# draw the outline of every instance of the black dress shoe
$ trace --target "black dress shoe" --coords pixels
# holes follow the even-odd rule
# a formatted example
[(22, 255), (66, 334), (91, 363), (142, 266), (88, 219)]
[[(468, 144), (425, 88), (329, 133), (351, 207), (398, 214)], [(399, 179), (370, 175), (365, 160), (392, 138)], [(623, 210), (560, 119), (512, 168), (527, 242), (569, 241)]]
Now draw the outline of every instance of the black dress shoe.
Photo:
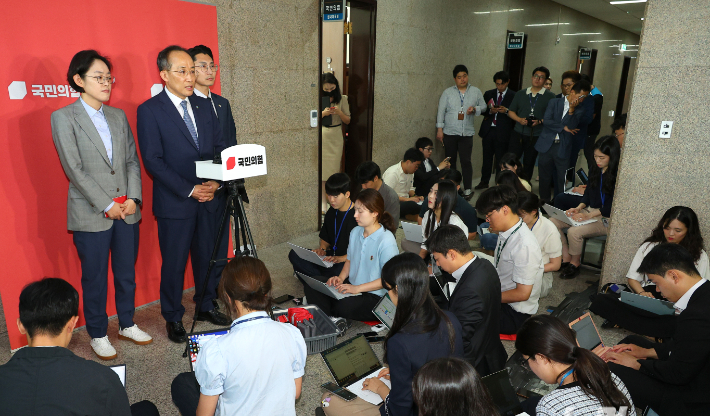
[(221, 326), (225, 326), (231, 324), (229, 318), (220, 312), (215, 309), (208, 311), (201, 311), (197, 316), (197, 321), (209, 321), (215, 325)]
[(214, 309), (219, 310), (219, 305), (217, 299), (214, 299), (213, 298), (212, 303), (214, 307)]
[(579, 275), (580, 271), (580, 267), (570, 264), (561, 272), (559, 277), (564, 280), (572, 279)]
[(472, 189), (478, 190), (485, 189), (489, 187), (488, 183), (486, 183), (480, 182), (477, 186)]
[(176, 322), (166, 322), (167, 333), (170, 340), (176, 343), (182, 343), (186, 342), (186, 331), (181, 321)]
[(568, 262), (562, 262), (560, 267), (559, 271), (563, 271), (571, 264)]

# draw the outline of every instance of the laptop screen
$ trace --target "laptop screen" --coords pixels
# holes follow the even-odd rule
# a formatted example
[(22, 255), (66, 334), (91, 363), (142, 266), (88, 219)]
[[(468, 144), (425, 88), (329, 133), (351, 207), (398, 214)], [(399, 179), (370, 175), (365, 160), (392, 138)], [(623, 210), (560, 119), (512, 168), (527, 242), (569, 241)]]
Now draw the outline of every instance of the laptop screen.
[(522, 412), (520, 401), (513, 388), (510, 381), (507, 368), (482, 378), (481, 380), (488, 390), (494, 403), (498, 408), (501, 415), (505, 416), (512, 415), (516, 415)]
[(126, 364), (122, 364), (118, 365), (110, 366), (111, 370), (113, 370), (118, 376), (124, 387), (125, 389), (126, 385)]
[(188, 334), (187, 338), (188, 346), (188, 350), (191, 368), (194, 370), (194, 364), (196, 363), (198, 355), (202, 345), (211, 340), (219, 337), (228, 333), (229, 333), (229, 329), (219, 329), (217, 330), (207, 331), (196, 333)]
[(576, 336), (579, 346), (585, 349), (592, 350), (603, 343), (589, 313), (585, 314), (579, 321), (571, 325), (571, 328), (576, 332)]
[(373, 310), (373, 312), (378, 319), (388, 328), (386, 329), (391, 329), (396, 309), (396, 307), (390, 299), (389, 294), (385, 294), (380, 300), (376, 306)]
[(333, 375), (338, 385), (343, 386), (347, 385), (380, 368), (381, 364), (370, 346), (364, 336), (361, 335), (344, 342), (323, 352), (321, 354), (330, 371)]
[[(574, 189), (574, 167), (572, 168), (567, 169), (565, 176), (565, 181), (564, 192), (572, 190), (573, 187)], [(573, 178), (572, 179), (570, 183), (569, 178)]]
[(583, 185), (587, 185), (588, 181), (588, 179), (587, 175), (584, 170), (585, 169), (580, 168), (577, 172), (577, 176), (580, 180), (580, 181)]

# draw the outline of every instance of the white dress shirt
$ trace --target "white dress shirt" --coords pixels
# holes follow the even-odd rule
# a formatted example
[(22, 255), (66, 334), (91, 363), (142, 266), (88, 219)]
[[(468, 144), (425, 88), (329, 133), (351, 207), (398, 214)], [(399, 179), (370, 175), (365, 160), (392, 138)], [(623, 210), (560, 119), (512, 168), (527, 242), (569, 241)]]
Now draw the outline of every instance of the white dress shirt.
[(408, 198), (409, 196), (409, 191), (415, 189), (413, 185), (414, 174), (406, 174), (403, 170), (400, 161), (387, 169), (382, 176), (382, 180), (396, 192), (398, 196)]
[[(496, 105), (497, 105), (499, 96), (502, 95), (501, 100), (501, 104), (502, 106), (502, 102), (505, 98), (505, 96), (508, 90), (508, 88), (506, 88), (501, 94), (496, 88), (496, 92), (495, 97), (493, 101), (495, 106)], [(497, 118), (498, 114), (497, 112), (494, 116), (495, 123), (493, 120), (491, 123), (492, 126), (496, 126)]]
[(452, 273), (451, 274), (452, 276), (456, 281), (457, 284), (461, 278), (463, 274), (472, 263), (478, 258), (475, 254), (474, 257), (458, 269)]
[(706, 282), (706, 279), (701, 279), (696, 283), (674, 304), (674, 308), (680, 313), (686, 309), (689, 301), (693, 294), (700, 286)]
[(181, 103), (182, 101), (187, 101), (187, 110), (199, 139), (199, 133), (192, 108), (188, 96), (183, 100), (178, 97), (169, 91), (167, 87), (165, 87), (165, 91), (170, 99), (177, 109), (179, 113), (181, 118), (184, 118), (184, 114), (183, 109)]
[[(562, 246), (559, 231), (555, 225), (548, 219), (543, 216), (539, 215), (537, 221), (531, 230), (533, 234), (536, 238), (541, 249), (543, 266), (549, 263), (551, 258), (562, 257)], [(553, 283), (553, 276), (552, 272), (544, 272), (543, 277), (541, 293), (541, 297), (546, 296), (551, 288)]]

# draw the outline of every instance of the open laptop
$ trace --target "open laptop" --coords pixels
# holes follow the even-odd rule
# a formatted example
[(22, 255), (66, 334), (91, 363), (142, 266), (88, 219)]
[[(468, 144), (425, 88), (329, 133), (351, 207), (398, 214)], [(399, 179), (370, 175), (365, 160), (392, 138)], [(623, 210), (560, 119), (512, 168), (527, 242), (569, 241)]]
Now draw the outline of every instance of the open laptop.
[(306, 275), (299, 272), (296, 272), (298, 276), (302, 278), (311, 288), (321, 293), (325, 294), (338, 300), (348, 297), (355, 296), (360, 296), (362, 293), (354, 294), (343, 294), (339, 292), (335, 287), (329, 286), (325, 283)]
[(109, 368), (115, 372), (118, 376), (124, 387), (125, 389), (126, 385), (126, 364), (122, 364), (118, 365), (110, 366)]
[(422, 225), (410, 222), (404, 221), (400, 221), (405, 234), (405, 239), (416, 243), (420, 243), (420, 244), (424, 242), (422, 231)]
[(588, 183), (588, 177), (583, 168), (579, 168), (581, 169), (577, 170), (576, 175), (579, 179), (582, 185), (587, 185)]
[[(574, 171), (574, 167), (568, 169), (567, 170), (565, 174), (564, 193), (567, 194), (578, 196), (584, 196), (581, 194), (573, 191), (573, 189), (575, 185), (574, 176), (575, 178)], [(572, 180), (568, 182), (567, 178), (572, 178)]]
[(314, 264), (328, 268), (332, 267), (334, 263), (330, 262), (324, 260), (325, 256), (321, 256), (317, 254), (313, 251), (293, 244), (289, 242), (288, 244), (290, 245), (299, 257)]
[(488, 390), (493, 401), (497, 407), (501, 416), (516, 416), (524, 413), (520, 405), (520, 401), (513, 388), (510, 381), (509, 374), (507, 368), (484, 377), (481, 380)]
[(622, 302), (646, 311), (660, 315), (675, 315), (674, 303), (655, 298), (651, 298), (626, 291), (621, 291), (619, 300)]
[[(321, 352), (321, 356), (338, 386), (345, 388), (362, 399), (377, 406), (383, 401), (378, 394), (368, 390), (363, 390), (362, 383), (366, 378), (375, 377), (384, 368), (364, 336), (361, 334)], [(391, 388), (391, 381), (382, 377), (381, 381)]]
[(190, 363), (191, 370), (194, 371), (194, 366), (197, 360), (198, 355), (201, 348), (206, 343), (229, 333), (229, 328), (221, 328), (217, 329), (187, 334), (187, 341), (188, 356)]
[(396, 310), (396, 307), (390, 298), (389, 294), (385, 294), (380, 300), (372, 311), (375, 316), (386, 326), (388, 330), (391, 329)]
[(562, 210), (548, 204), (544, 204), (543, 208), (547, 214), (551, 217), (556, 219), (571, 226), (579, 226), (589, 224), (598, 221), (598, 219), (593, 219), (582, 221), (576, 221), (572, 219), (566, 215), (565, 211)]
[(605, 346), (589, 312), (587, 312), (580, 317), (569, 324), (569, 327), (575, 331), (578, 346), (591, 351), (600, 357), (603, 357), (605, 353), (612, 348)]

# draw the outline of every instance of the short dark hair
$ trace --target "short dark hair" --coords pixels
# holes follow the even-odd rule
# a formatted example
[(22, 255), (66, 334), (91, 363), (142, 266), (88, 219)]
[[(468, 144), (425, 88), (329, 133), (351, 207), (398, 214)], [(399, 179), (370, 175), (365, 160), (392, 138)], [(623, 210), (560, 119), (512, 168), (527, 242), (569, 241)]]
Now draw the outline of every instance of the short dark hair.
[(502, 170), (497, 174), (495, 179), (496, 185), (505, 186), (509, 187), (515, 190), (516, 192), (525, 191), (526, 189), (515, 172), (508, 170)]
[(410, 148), (405, 151), (402, 161), (420, 162), (424, 162), (424, 157), (422, 153), (417, 149), (419, 148)]
[(517, 192), (509, 186), (502, 185), (489, 188), (482, 193), (476, 202), (475, 210), (485, 215), (495, 210), (499, 210), (505, 206), (508, 206), (512, 212), (517, 214)]
[(462, 174), (458, 170), (451, 168), (449, 170), (443, 178), (451, 181), (457, 185), (460, 185), (462, 181)]
[(617, 130), (621, 128), (625, 128), (625, 127), (627, 120), (627, 114), (625, 113), (616, 117), (613, 122), (611, 126), (612, 132)]
[(669, 243), (661, 243), (656, 246), (645, 256), (637, 270), (641, 274), (650, 274), (664, 276), (670, 270), (678, 270), (686, 274), (694, 276), (701, 276), (695, 265), (693, 257), (687, 249), (679, 244)]
[(495, 82), (500, 79), (503, 83), (509, 82), (510, 78), (509, 74), (505, 71), (499, 71), (494, 74), (493, 78), (494, 82)]
[(520, 177), (523, 173), (523, 166), (518, 157), (515, 153), (510, 152), (503, 155), (498, 163), (499, 168), (503, 168), (506, 166), (512, 166), (515, 170), (514, 172)]
[(214, 60), (214, 58), (212, 52), (210, 48), (204, 45), (197, 45), (192, 48), (190, 48), (187, 52), (189, 53), (193, 60), (195, 60), (197, 55), (200, 54), (205, 54), (209, 56), (210, 58)]
[(545, 74), (546, 78), (546, 79), (550, 77), (550, 71), (546, 67), (542, 66), (535, 68), (532, 73), (532, 76), (534, 76), (536, 72), (542, 72)]
[(77, 74), (83, 79), (96, 59), (105, 63), (110, 71), (112, 70), (112, 66), (108, 58), (99, 54), (96, 50), (82, 50), (74, 55), (70, 62), (67, 74), (67, 80), (70, 86), (76, 91), (80, 93), (84, 92), (83, 88), (78, 86), (72, 77)]
[(466, 72), (464, 73), (468, 74), (468, 70), (466, 66), (461, 64), (457, 65), (456, 65), (453, 70), (453, 77), (456, 78), (457, 74), (461, 72)]
[(364, 184), (375, 179), (375, 177), (380, 178), (382, 177), (380, 168), (375, 162), (371, 161), (367, 161), (362, 163), (357, 167), (355, 175), (357, 180), (360, 185)]
[(349, 176), (345, 173), (335, 173), (328, 178), (325, 184), (325, 191), (327, 195), (333, 196), (337, 196), (341, 194), (345, 194), (350, 191), (351, 183)]
[(434, 253), (446, 254), (449, 250), (453, 250), (462, 255), (467, 254), (471, 252), (467, 237), (464, 233), (462, 229), (457, 226), (450, 224), (445, 224), (436, 229), (429, 237), (426, 241), (425, 244), (429, 252)]
[(415, 143), (415, 148), (420, 149), (424, 148), (428, 146), (432, 146), (432, 148), (434, 144), (433, 142), (430, 138), (426, 137), (420, 137)]
[(581, 76), (579, 72), (574, 70), (570, 70), (564, 72), (561, 77), (561, 84), (566, 79), (572, 79), (575, 83), (581, 80)]
[(171, 65), (169, 61), (169, 55), (174, 52), (184, 52), (188, 53), (187, 50), (180, 46), (176, 45), (170, 45), (159, 52), (157, 59), (157, 64), (159, 71), (167, 70), (171, 70)]
[(75, 288), (69, 283), (63, 279), (46, 277), (39, 281), (31, 283), (23, 288), (19, 298), (19, 308), (20, 320), (30, 337), (40, 334), (55, 337), (59, 335), (71, 318), (78, 316), (79, 304), (79, 295)]
[(581, 80), (576, 82), (575, 83), (570, 90), (574, 91), (576, 93), (581, 93), (581, 91), (585, 91), (590, 92), (592, 88), (591, 89), (591, 84), (587, 81)]
[(592, 80), (589, 75), (585, 74), (580, 74), (581, 80), (584, 80), (592, 84)]
[(540, 213), (540, 209), (542, 205), (541, 201), (537, 195), (526, 190), (518, 192), (517, 196), (518, 200), (518, 213), (520, 216), (521, 212), (531, 213), (536, 210), (536, 214), (539, 218)]

